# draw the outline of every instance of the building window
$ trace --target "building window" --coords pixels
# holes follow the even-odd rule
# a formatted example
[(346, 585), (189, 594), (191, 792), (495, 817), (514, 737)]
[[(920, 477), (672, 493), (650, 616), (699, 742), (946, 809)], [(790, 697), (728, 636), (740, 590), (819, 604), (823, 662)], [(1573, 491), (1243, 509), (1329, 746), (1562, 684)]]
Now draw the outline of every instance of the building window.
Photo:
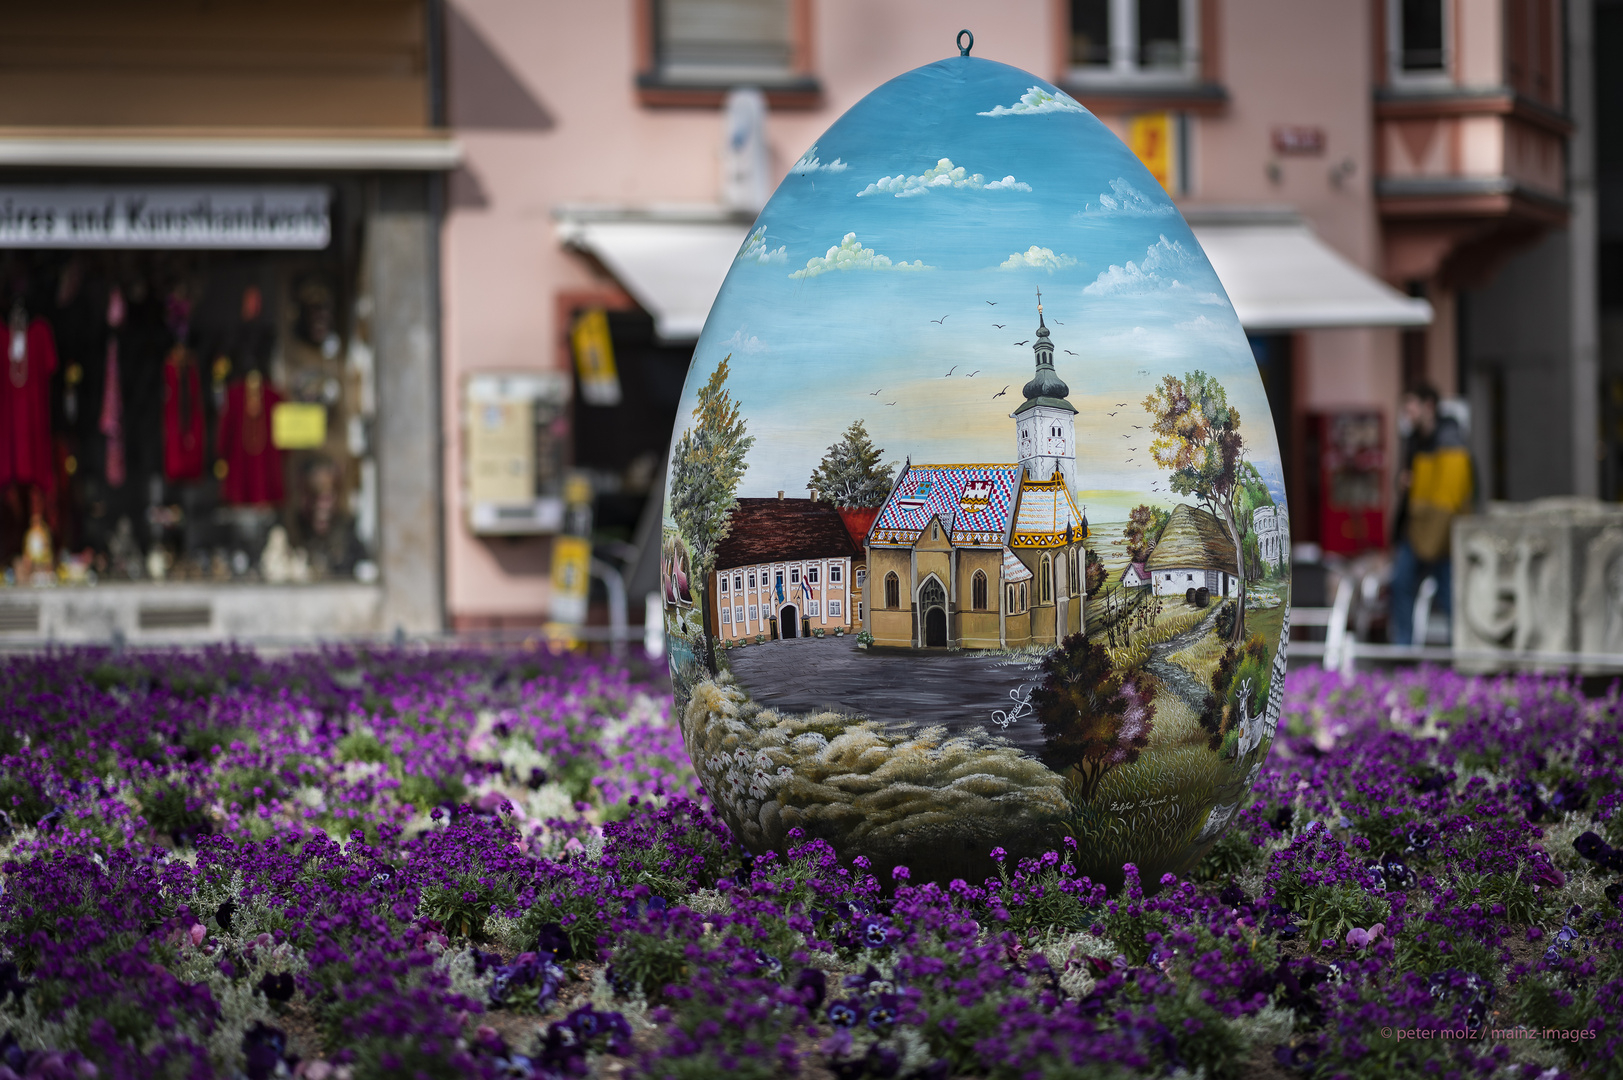
[(759, 619), (759, 610), (757, 605), (751, 604), (748, 608), (748, 616), (751, 621), (755, 621)]
[(819, 583), (819, 568), (814, 566), (807, 569), (807, 581), (814, 584)]
[(1020, 592), (1020, 610), (1024, 611), (1028, 608), (1029, 602), (1028, 585), (1024, 582), (1019, 586)]
[(820, 601), (813, 599), (807, 602), (807, 615), (813, 617), (818, 617), (820, 614), (819, 609)]
[(728, 84), (782, 81), (790, 75), (793, 53), (791, 0), (653, 0), (656, 73), (665, 81), (704, 84)]
[(1193, 81), (1199, 74), (1197, 0), (1070, 0), (1070, 62), (1072, 78), (1093, 82), (1126, 79)]
[(842, 583), (842, 565), (838, 563), (830, 565), (830, 572), (829, 579), (831, 583)]
[(1050, 558), (1045, 555), (1042, 559), (1040, 565), (1040, 602), (1045, 603), (1052, 602), (1052, 564)]
[(736, 623), (740, 623), (744, 622), (744, 608), (741, 606), (734, 608), (734, 620)]
[(800, 572), (799, 568), (792, 568), (790, 571), (790, 584), (799, 584), (800, 580)]
[(1186, 574), (1186, 580), (1191, 582), (1194, 580), (1194, 576), (1191, 574)]
[(723, 624), (731, 624), (731, 608), (723, 608), (721, 611), (721, 620)]
[(896, 573), (892, 572), (886, 575), (885, 582), (885, 607), (894, 609), (899, 607), (899, 579)]
[(735, 575), (733, 579), (733, 586), (735, 591), (742, 588), (742, 575)]
[(719, 591), (724, 594), (729, 591), (729, 580), (727, 576), (721, 576), (719, 583), (720, 587)]
[(1007, 591), (1007, 611), (1012, 614), (1015, 610), (1016, 593), (1014, 585), (1009, 585)]
[(1444, 6), (1442, 0), (1398, 0), (1398, 20), (1395, 28), (1398, 34), (1398, 69), (1405, 73), (1423, 73), (1440, 72), (1445, 69)]
[(865, 568), (859, 568), (855, 574), (855, 586), (860, 589), (865, 587), (866, 582), (867, 572)]
[(935, 522), (932, 522), (931, 535), (932, 540), (939, 540), (939, 524)]
[(983, 571), (976, 570), (972, 578), (972, 606), (974, 610), (985, 610), (987, 606), (987, 577)]
[(863, 618), (863, 604), (859, 601), (856, 606), (856, 621), (861, 622)]
[(752, 589), (756, 588), (756, 576), (753, 572), (748, 575), (748, 587)]
[(830, 617), (840, 617), (842, 614), (842, 601), (835, 599), (829, 601), (829, 613)]

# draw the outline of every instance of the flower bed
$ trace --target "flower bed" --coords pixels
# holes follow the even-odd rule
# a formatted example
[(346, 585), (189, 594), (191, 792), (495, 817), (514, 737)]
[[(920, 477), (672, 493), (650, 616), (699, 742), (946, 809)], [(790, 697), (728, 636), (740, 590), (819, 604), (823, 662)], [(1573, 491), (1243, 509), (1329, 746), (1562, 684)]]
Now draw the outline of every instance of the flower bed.
[(232, 652), (142, 656), (69, 651), (0, 666), (0, 1077), (522, 1077), (555, 1075), (929, 1077), (982, 1076), (1621, 1075), (1623, 1054), (1623, 799), (1616, 697), (1589, 701), (1555, 679), (1474, 680), (1426, 672), (1343, 680), (1314, 670), (1290, 676), (1281, 734), (1248, 807), (1189, 881), (1129, 882), (1115, 898), (1071, 873), (1067, 849), (1016, 866), (989, 852), (986, 881), (948, 886), (879, 880), (818, 842), (800, 842), (784, 857), (745, 857), (703, 802), (657, 675), (544, 654), (328, 652), (270, 660)]

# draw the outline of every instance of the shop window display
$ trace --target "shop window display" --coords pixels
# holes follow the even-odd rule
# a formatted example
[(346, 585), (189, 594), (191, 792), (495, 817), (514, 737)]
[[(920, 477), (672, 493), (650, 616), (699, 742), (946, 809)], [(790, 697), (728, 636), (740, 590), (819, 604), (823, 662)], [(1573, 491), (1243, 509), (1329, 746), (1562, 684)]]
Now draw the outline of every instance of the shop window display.
[(0, 254), (0, 310), (8, 313), (7, 372), (0, 384), (0, 566), (7, 586), (82, 585), (136, 581), (303, 583), (326, 580), (376, 581), (373, 469), (367, 439), (374, 395), (364, 300), (356, 303), (355, 276), (339, 253), (85, 251), (42, 250)]

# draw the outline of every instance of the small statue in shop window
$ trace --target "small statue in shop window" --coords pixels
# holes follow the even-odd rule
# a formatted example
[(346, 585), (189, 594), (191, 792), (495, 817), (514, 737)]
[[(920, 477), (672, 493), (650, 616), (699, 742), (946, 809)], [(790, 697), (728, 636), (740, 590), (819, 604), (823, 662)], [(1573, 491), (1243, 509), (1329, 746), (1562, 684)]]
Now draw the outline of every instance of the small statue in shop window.
[(143, 575), (143, 557), (135, 537), (131, 521), (128, 516), (120, 516), (109, 540), (107, 556), (110, 576), (115, 575), (138, 581)]
[(260, 558), (260, 572), (268, 583), (301, 583), (310, 580), (310, 571), (307, 554), (303, 549), (296, 549), (291, 546), (287, 531), (283, 526), (277, 525), (269, 530), (264, 550)]
[(17, 578), (20, 582), (36, 584), (49, 584), (54, 580), (53, 571), (54, 566), (52, 536), (43, 516), (43, 496), (37, 488), (32, 490), (30, 523), (24, 538), (23, 551), (17, 562)]

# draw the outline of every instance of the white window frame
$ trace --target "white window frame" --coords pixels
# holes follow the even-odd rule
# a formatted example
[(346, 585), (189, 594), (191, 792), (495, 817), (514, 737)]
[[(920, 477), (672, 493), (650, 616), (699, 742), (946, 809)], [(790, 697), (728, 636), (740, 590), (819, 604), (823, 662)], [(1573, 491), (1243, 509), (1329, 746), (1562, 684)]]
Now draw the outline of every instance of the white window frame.
[(1393, 85), (1405, 88), (1429, 88), (1453, 85), (1453, 73), (1454, 52), (1451, 46), (1453, 34), (1453, 5), (1447, 0), (1437, 0), (1441, 10), (1441, 24), (1443, 61), (1441, 69), (1434, 71), (1404, 71), (1402, 64), (1403, 41), (1402, 36), (1402, 0), (1386, 0), (1387, 57), (1388, 75)]
[(759, 609), (757, 605), (751, 604), (748, 608), (748, 617), (749, 621), (754, 622), (759, 620)]
[(756, 574), (752, 571), (748, 576), (748, 589), (754, 589), (757, 587), (756, 582)]
[[(1199, 82), (1202, 68), (1199, 0), (1181, 0), (1181, 25), (1183, 40), (1184, 63), (1181, 69), (1148, 69), (1140, 67), (1138, 61), (1138, 0), (1108, 0), (1110, 8), (1110, 62), (1108, 66), (1069, 66), (1068, 79), (1074, 83), (1094, 85), (1129, 82), (1137, 84), (1183, 85)], [(1066, 0), (1066, 26), (1069, 33), (1070, 0)]]
[(806, 614), (810, 617), (820, 617), (820, 613), (819, 609), (820, 603), (817, 599), (811, 599), (806, 602), (807, 610)]
[(819, 568), (815, 565), (807, 568), (805, 580), (814, 585), (819, 584)]
[(842, 616), (842, 601), (838, 599), (831, 599), (829, 602), (829, 617), (838, 618)]
[(723, 624), (731, 625), (731, 607), (724, 607), (721, 611), (721, 620)]
[(801, 574), (800, 568), (796, 567), (790, 569), (789, 584), (796, 585), (800, 584), (801, 580), (800, 574)]
[(719, 592), (724, 594), (729, 591), (729, 575), (724, 574), (719, 577)]
[(830, 565), (829, 580), (831, 584), (843, 583), (842, 565), (838, 563), (834, 563)]
[(855, 578), (855, 586), (858, 588), (865, 588), (866, 584), (867, 574), (866, 568), (861, 568), (856, 571)]

